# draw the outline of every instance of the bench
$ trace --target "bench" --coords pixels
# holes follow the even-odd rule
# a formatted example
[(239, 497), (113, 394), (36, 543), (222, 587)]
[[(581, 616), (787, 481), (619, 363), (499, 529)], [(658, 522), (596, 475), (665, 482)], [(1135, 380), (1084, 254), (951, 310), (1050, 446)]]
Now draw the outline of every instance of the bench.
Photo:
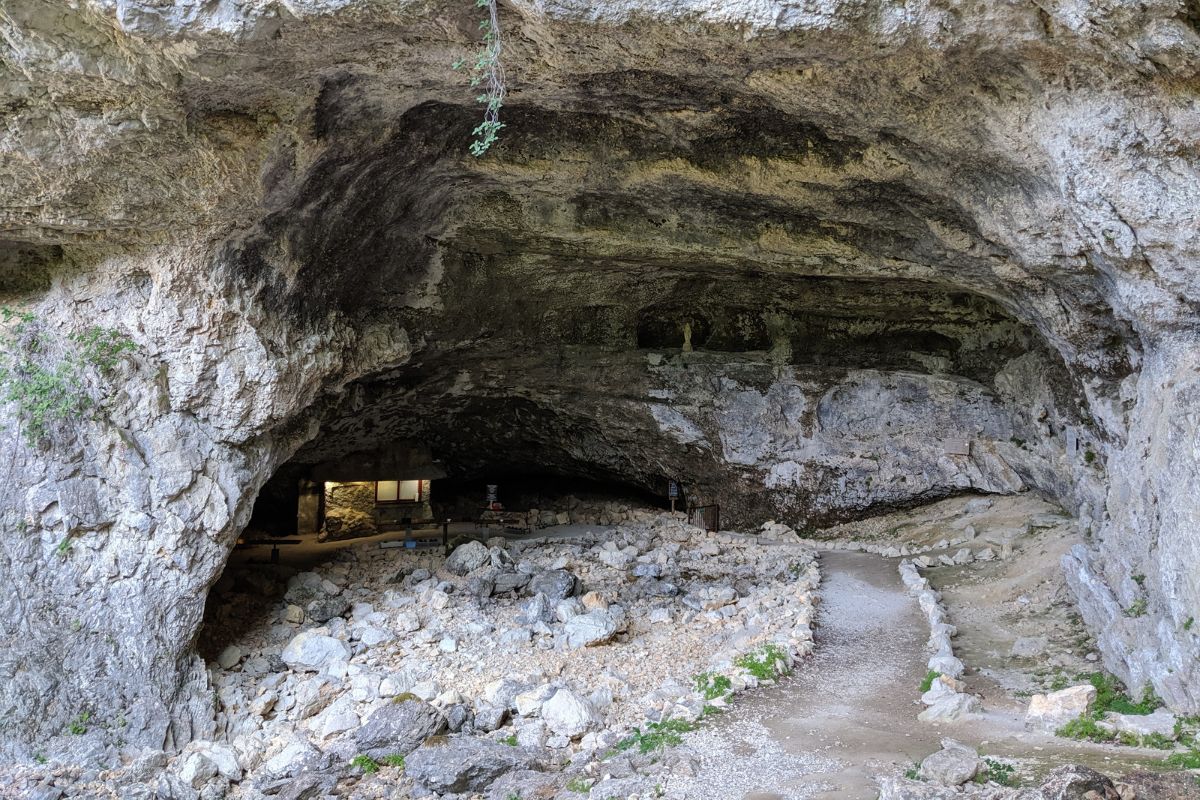
[(249, 539), (245, 540), (240, 540), (236, 545), (237, 548), (255, 546), (272, 545), (271, 559), (271, 563), (279, 563), (279, 545), (298, 545), (302, 541), (298, 539)]

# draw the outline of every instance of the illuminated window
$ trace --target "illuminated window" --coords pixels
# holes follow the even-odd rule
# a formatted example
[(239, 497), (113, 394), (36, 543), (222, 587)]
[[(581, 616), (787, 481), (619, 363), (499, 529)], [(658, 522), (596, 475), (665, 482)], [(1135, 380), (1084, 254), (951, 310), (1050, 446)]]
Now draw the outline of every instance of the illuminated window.
[(408, 481), (379, 481), (375, 483), (377, 503), (413, 503), (421, 501), (421, 483), (418, 479)]

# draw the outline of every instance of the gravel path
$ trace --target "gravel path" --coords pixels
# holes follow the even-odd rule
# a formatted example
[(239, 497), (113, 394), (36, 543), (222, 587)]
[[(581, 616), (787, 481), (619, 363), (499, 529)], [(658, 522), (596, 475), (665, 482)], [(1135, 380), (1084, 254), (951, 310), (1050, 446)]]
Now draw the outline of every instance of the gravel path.
[(676, 777), (664, 786), (667, 797), (694, 800), (864, 800), (877, 796), (870, 774), (908, 765), (937, 749), (936, 731), (915, 721), (918, 685), (924, 673), (926, 624), (900, 582), (894, 562), (872, 555), (828, 551), (821, 556), (822, 596), (814, 656), (801, 662), (795, 674), (780, 685), (740, 696), (731, 712), (687, 737), (686, 742), (702, 756), (697, 777)]

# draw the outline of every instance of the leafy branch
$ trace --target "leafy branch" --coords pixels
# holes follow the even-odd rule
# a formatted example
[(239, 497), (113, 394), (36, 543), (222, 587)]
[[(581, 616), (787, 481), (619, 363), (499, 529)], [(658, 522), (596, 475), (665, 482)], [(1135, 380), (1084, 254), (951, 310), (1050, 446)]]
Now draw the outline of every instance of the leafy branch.
[(92, 394), (89, 390), (89, 375), (94, 372), (106, 378), (126, 354), (137, 347), (128, 336), (114, 329), (92, 327), (63, 338), (52, 336), (43, 322), (31, 313), (1, 308), (0, 320), (11, 325), (0, 337), (0, 402), (14, 405), (29, 443), (34, 444), (47, 437), (58, 424), (81, 417), (106, 399), (105, 393)]
[(457, 70), (470, 66), (469, 86), (473, 89), (481, 89), (475, 100), (484, 106), (484, 119), (472, 132), (476, 138), (468, 148), (473, 156), (480, 157), (497, 141), (499, 132), (505, 125), (498, 120), (506, 92), (504, 69), (500, 60), (501, 38), (496, 0), (475, 0), (476, 7), (488, 10), (488, 17), (480, 21), (479, 26), (483, 37), (481, 46), (470, 61), (465, 58), (457, 60), (452, 67)]

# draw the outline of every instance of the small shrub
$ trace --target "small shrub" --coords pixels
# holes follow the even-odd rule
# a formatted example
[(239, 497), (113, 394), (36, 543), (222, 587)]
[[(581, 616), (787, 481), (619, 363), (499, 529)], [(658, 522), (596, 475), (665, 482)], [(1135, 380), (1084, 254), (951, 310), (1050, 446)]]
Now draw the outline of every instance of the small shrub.
[(1132, 580), (1140, 587), (1144, 587), (1144, 585), (1147, 577), (1143, 574), (1136, 574), (1131, 576)]
[(499, 740), (503, 743), (514, 747), (518, 746), (518, 739), (515, 733), (507, 736)]
[(1174, 748), (1175, 742), (1170, 738), (1159, 733), (1151, 733), (1141, 738), (1141, 744), (1147, 747), (1168, 750)]
[(405, 766), (405, 756), (401, 754), (390, 754), (385, 756), (379, 761), (383, 765), (403, 769)]
[(1096, 454), (1091, 450), (1089, 449), (1084, 452), (1084, 461), (1088, 464), (1092, 464), (1096, 458)]
[(933, 683), (940, 677), (941, 673), (934, 670), (929, 670), (919, 686), (919, 690), (921, 694), (928, 692), (932, 687)]
[(982, 784), (993, 783), (1007, 787), (1015, 787), (1017, 783), (1014, 766), (990, 758), (985, 757), (983, 761), (986, 768), (975, 776), (975, 782)]
[(1190, 617), (1184, 622), (1183, 629), (1186, 631), (1190, 631), (1193, 626), (1195, 621), (1194, 617)]
[(74, 735), (81, 735), (86, 734), (88, 730), (87, 726), (91, 719), (91, 713), (86, 711), (80, 713), (75, 719), (70, 722), (67, 729), (69, 734)]
[(1093, 717), (1082, 716), (1067, 723), (1056, 730), (1056, 735), (1060, 737), (1098, 742), (1105, 742), (1110, 741), (1114, 738), (1113, 734), (1100, 728)]
[(905, 779), (916, 781), (921, 780), (920, 773), (920, 764), (915, 762), (905, 770), (904, 775)]
[(1144, 616), (1147, 612), (1148, 602), (1145, 598), (1137, 598), (1125, 612), (1126, 617), (1136, 618)]
[(695, 724), (682, 719), (669, 719), (656, 723), (648, 723), (646, 732), (636, 727), (632, 735), (622, 740), (615, 745), (616, 750), (623, 752), (636, 747), (639, 753), (644, 754), (670, 746), (676, 746), (682, 742), (682, 734), (697, 729)]
[(33, 756), (33, 759), (36, 763), (44, 765), (44, 764), (48, 763), (48, 759), (44, 754), (38, 753)]
[(729, 677), (708, 672), (704, 672), (694, 676), (694, 684), (697, 692), (701, 693), (706, 701), (723, 697), (731, 691), (732, 685)]
[(1200, 749), (1193, 749), (1185, 752), (1175, 753), (1169, 756), (1165, 759), (1164, 763), (1169, 766), (1181, 769), (1191, 770), (1200, 769)]
[(753, 652), (745, 654), (735, 659), (735, 664), (740, 667), (759, 680), (771, 680), (788, 672), (786, 665), (786, 652), (778, 644), (770, 643)]
[(369, 756), (364, 754), (359, 754), (351, 759), (350, 765), (359, 769), (365, 774), (372, 774), (378, 772), (380, 767), (379, 763)]

